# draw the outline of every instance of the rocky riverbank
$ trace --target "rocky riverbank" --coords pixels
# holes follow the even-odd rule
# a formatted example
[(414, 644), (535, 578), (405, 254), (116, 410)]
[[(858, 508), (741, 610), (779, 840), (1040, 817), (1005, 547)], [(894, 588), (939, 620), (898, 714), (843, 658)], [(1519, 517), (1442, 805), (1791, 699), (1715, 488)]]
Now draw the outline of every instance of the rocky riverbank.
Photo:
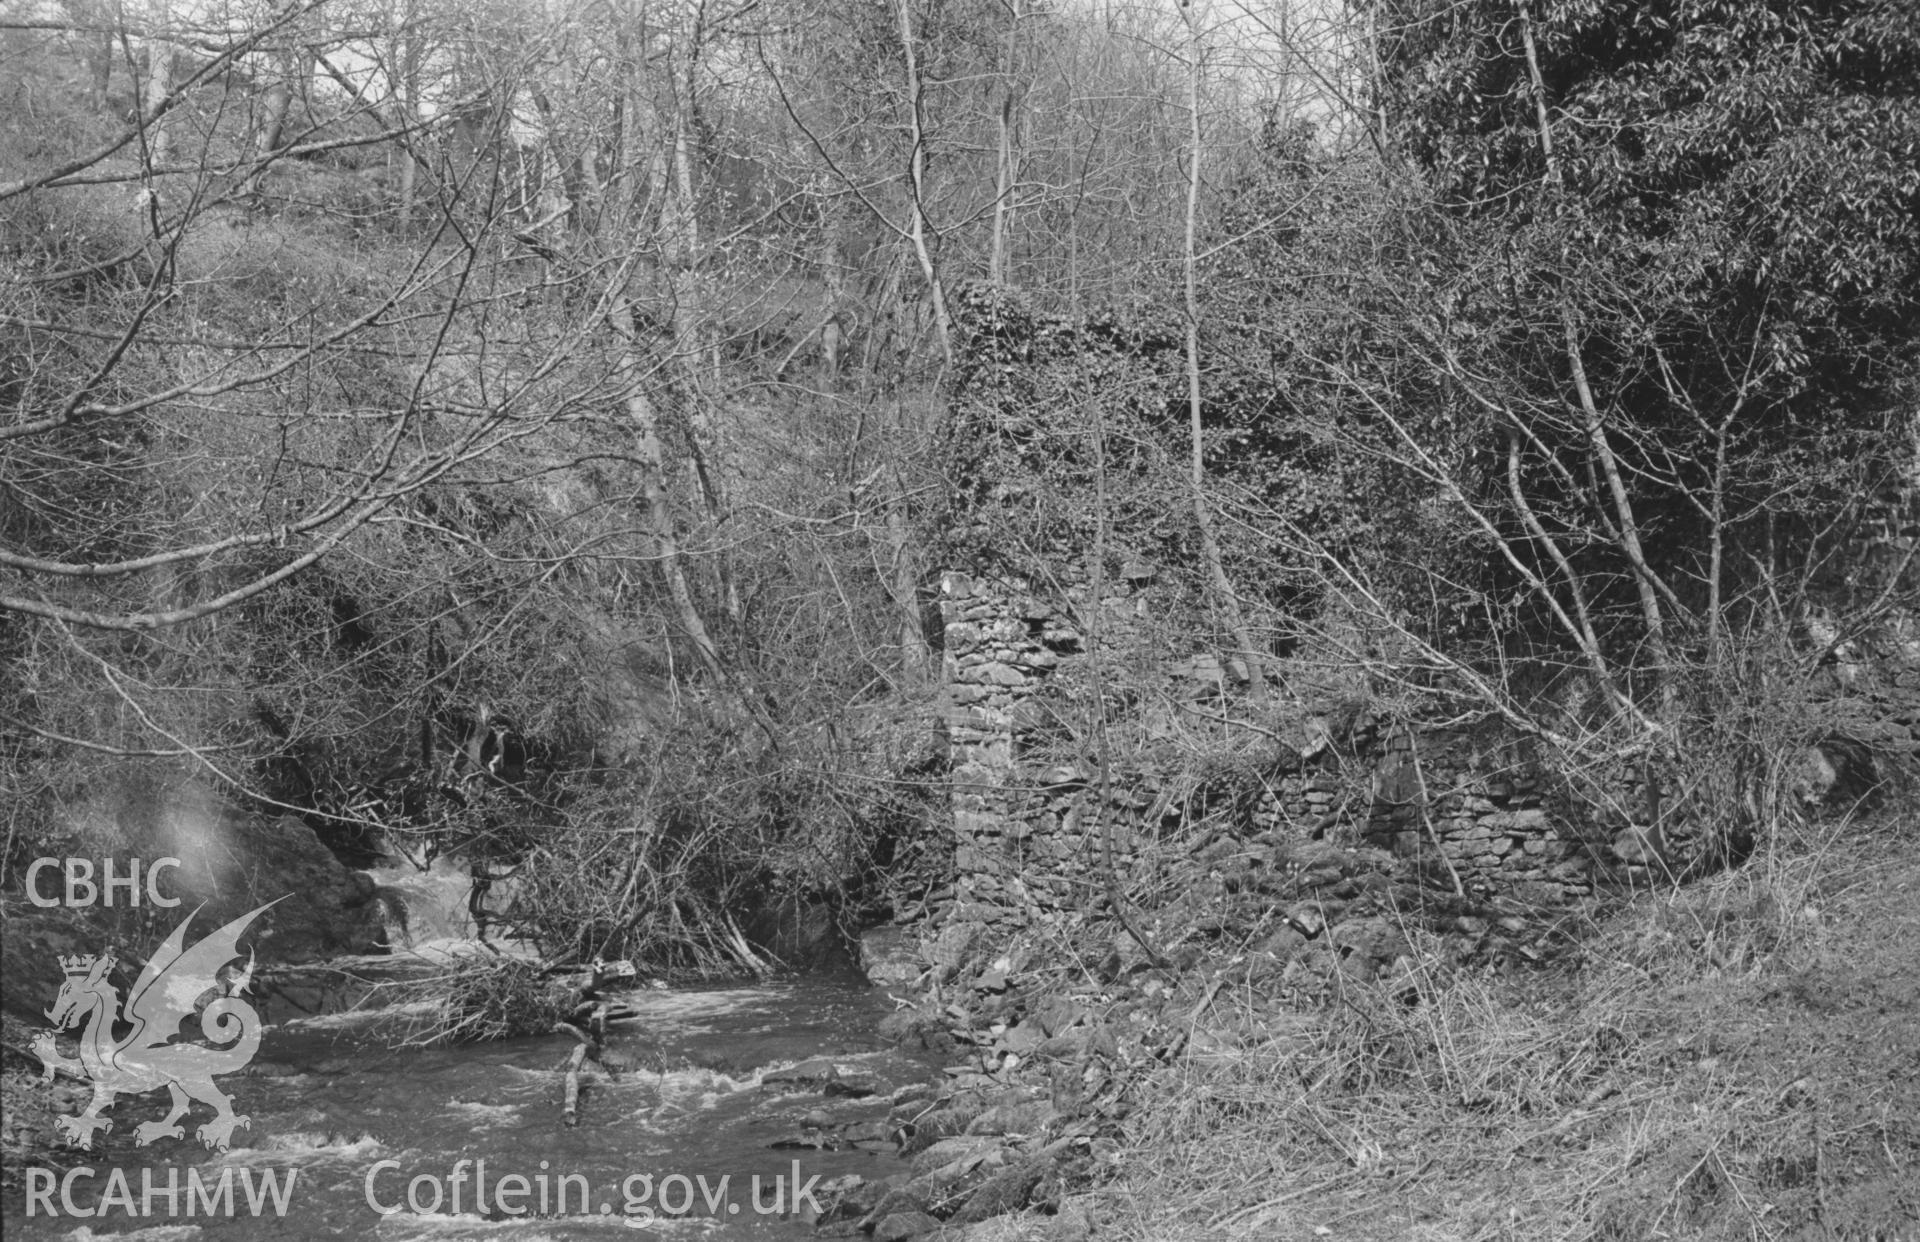
[(1914, 824), (1896, 816), (1818, 852), (1790, 851), (1696, 885), (1566, 908), (1467, 900), (1442, 880), (1374, 851), (1265, 841), (1200, 843), (1171, 874), (1159, 909), (1037, 921), (1017, 930), (967, 923), (870, 934), (868, 968), (903, 997), (887, 1033), (949, 1061), (946, 1082), (897, 1094), (885, 1126), (912, 1165), (889, 1179), (844, 1184), (818, 1224), (822, 1235), (957, 1239), (1473, 1236), (1516, 1213), (1523, 1233), (1714, 1236), (1760, 1219), (1807, 1225), (1845, 1221), (1858, 1237), (1920, 1237), (1920, 1200), (1903, 1187), (1920, 1161), (1920, 1083), (1909, 982), (1920, 978), (1902, 889), (1914, 879)]
[(1363, 991), (1373, 998), (1410, 997), (1426, 980), (1461, 967), (1543, 962), (1568, 942), (1554, 929), (1565, 908), (1531, 908), (1511, 898), (1470, 898), (1451, 887), (1444, 872), (1376, 850), (1287, 841), (1275, 832), (1243, 842), (1227, 836), (1201, 841), (1171, 865), (1158, 909), (1084, 918), (1052, 914), (1016, 930), (960, 918), (939, 927), (875, 929), (862, 944), (868, 976), (894, 991), (902, 1007), (882, 1025), (888, 1036), (949, 1060), (944, 1084), (902, 1090), (891, 1103), (886, 1134), (913, 1163), (889, 1179), (842, 1184), (818, 1226), (828, 1236), (999, 1238), (1007, 1226), (985, 1223), (1011, 1213), (1027, 1213), (1020, 1237), (1085, 1238), (1093, 1225), (1075, 1195), (1112, 1177), (1140, 1091), (1161, 1070), (1311, 1038), (1318, 1010)]

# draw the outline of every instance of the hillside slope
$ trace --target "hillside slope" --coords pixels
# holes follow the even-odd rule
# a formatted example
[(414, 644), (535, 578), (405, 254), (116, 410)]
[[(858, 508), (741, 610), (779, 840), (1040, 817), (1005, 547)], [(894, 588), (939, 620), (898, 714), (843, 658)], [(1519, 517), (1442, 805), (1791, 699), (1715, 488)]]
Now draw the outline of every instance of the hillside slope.
[(1641, 897), (1588, 930), (1580, 950), (1559, 969), (1513, 977), (1428, 977), (1397, 998), (1355, 989), (1313, 1016), (1312, 1026), (1231, 1055), (1193, 1056), (1160, 1072), (1128, 1123), (1127, 1173), (1087, 1205), (1122, 1235), (1139, 1238), (1824, 1238), (1920, 1238), (1920, 815), (1903, 808), (1871, 829), (1852, 827), (1688, 889)]

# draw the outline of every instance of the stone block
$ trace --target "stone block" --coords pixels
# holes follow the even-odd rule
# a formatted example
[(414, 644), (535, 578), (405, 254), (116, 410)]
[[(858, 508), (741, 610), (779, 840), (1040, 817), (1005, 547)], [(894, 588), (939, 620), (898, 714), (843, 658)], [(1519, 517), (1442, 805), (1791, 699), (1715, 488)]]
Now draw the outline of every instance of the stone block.
[(1632, 826), (1615, 835), (1610, 848), (1617, 859), (1630, 864), (1645, 864), (1663, 857), (1662, 843), (1656, 830), (1636, 826)]
[(977, 943), (986, 931), (983, 924), (969, 922), (950, 922), (943, 929), (927, 953), (933, 963), (947, 972), (957, 971), (968, 963)]
[(960, 707), (956, 706), (945, 712), (945, 722), (949, 730), (969, 729), (986, 732), (998, 732), (1007, 729), (1009, 722), (1005, 713), (983, 706)]
[(1005, 815), (1005, 810), (997, 801), (981, 797), (972, 797), (956, 805), (954, 815), (956, 831), (979, 830), (994, 827)]
[[(859, 939), (859, 959), (862, 970), (876, 986), (909, 984), (918, 979), (922, 969), (917, 944), (905, 928), (888, 925), (868, 930)], [(825, 1062), (825, 1078), (833, 1078), (835, 1071), (831, 1062)], [(802, 1066), (788, 1074), (798, 1073)]]
[(1550, 817), (1544, 809), (1532, 808), (1498, 812), (1487, 817), (1489, 823), (1506, 832), (1520, 835), (1539, 834), (1551, 831), (1553, 826)]

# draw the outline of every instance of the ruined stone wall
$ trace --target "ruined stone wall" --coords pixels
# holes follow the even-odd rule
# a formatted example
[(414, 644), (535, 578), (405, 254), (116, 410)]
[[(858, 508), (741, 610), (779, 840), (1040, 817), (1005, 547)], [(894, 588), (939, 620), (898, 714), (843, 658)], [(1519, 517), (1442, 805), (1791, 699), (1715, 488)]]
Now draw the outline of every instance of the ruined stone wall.
[[(1389, 733), (1363, 721), (1336, 744), (1253, 746), (1218, 772), (1098, 771), (1093, 756), (1052, 744), (1076, 695), (1087, 695), (1087, 637), (1078, 618), (1097, 615), (1107, 648), (1153, 617), (1158, 602), (1150, 585), (1128, 580), (1105, 585), (1096, 615), (1085, 583), (1054, 584), (1065, 600), (1035, 591), (1031, 581), (955, 571), (943, 575), (945, 717), (953, 792), (958, 914), (978, 922), (1077, 906), (1102, 892), (1108, 860), (1121, 874), (1204, 819), (1247, 837), (1277, 831), (1302, 840), (1337, 832), (1426, 864), (1462, 891), (1552, 902), (1588, 894), (1605, 845), (1603, 829), (1577, 825), (1566, 807), (1555, 806), (1526, 748), (1495, 730)], [(1217, 687), (1224, 672), (1215, 658), (1162, 653), (1165, 698), (1172, 703)], [(1136, 719), (1126, 724), (1137, 733), (1153, 725)]]
[[(1082, 651), (1083, 637), (1060, 610), (1034, 595), (1025, 580), (991, 581), (954, 570), (942, 576), (940, 605), (944, 626), (943, 680), (947, 696), (943, 722), (948, 739), (956, 855), (956, 899), (964, 916), (993, 921), (1007, 911), (1068, 905), (1067, 895), (1031, 871), (1024, 843), (1033, 836), (1033, 822), (1025, 812), (1021, 768), (1015, 748), (1024, 726), (1032, 727), (1030, 703), (1064, 657)], [(1056, 831), (1037, 844), (1054, 854), (1071, 847), (1067, 835)]]
[(1590, 893), (1598, 851), (1612, 835), (1550, 799), (1543, 775), (1524, 744), (1496, 729), (1400, 732), (1383, 739), (1366, 756), (1372, 769), (1364, 839), (1404, 857), (1431, 853), (1456, 871), (1467, 889), (1500, 890), (1536, 902), (1554, 902)]
[[(1213, 654), (1193, 654), (1186, 638), (1208, 627), (1176, 585), (1130, 567), (1095, 590), (1073, 567), (1079, 552), (1052, 545), (1041, 581), (995, 570), (990, 559), (942, 578), (947, 733), (958, 844), (956, 898), (977, 917), (1078, 906), (1102, 890), (1109, 860), (1122, 875), (1187, 833), (1326, 838), (1414, 860), (1456, 890), (1549, 902), (1581, 897), (1604, 881), (1663, 881), (1718, 845), (1661, 811), (1662, 776), (1631, 761), (1581, 776), (1577, 795), (1563, 788), (1567, 774), (1545, 774), (1521, 740), (1499, 727), (1399, 730), (1348, 719), (1331, 736), (1278, 738), (1262, 747), (1247, 730), (1219, 730), (1220, 772), (1181, 770), (1175, 747), (1089, 745), (1093, 674), (1085, 651), (1097, 641), (1106, 667), (1128, 666), (1134, 696), (1109, 696), (1108, 731), (1152, 739), (1155, 711), (1225, 716), (1227, 672)], [(1816, 687), (1799, 798), (1812, 805), (1832, 791), (1842, 804), (1870, 787), (1910, 790), (1920, 771), (1920, 619), (1909, 606), (1879, 609), (1871, 628), (1848, 635), (1825, 613), (1804, 619), (1808, 638), (1831, 645), (1826, 685)], [(1859, 533), (1834, 562), (1835, 581), (1823, 587), (1837, 613), (1904, 596), (1920, 573), (1920, 445), (1913, 471), (1874, 498)], [(984, 549), (992, 542), (984, 521), (959, 544)], [(1097, 771), (1098, 752), (1123, 754), (1112, 772)], [(1164, 732), (1180, 736), (1189, 719)]]

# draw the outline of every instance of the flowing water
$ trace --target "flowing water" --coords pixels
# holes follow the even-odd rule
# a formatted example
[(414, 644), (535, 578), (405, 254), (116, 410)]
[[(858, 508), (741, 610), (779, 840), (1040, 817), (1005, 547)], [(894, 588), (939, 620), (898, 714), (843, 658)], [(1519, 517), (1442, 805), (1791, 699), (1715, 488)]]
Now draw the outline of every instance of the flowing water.
[[(26, 1215), (19, 1197), (10, 1194), (4, 1221), (8, 1239), (322, 1237), (514, 1240), (593, 1238), (801, 1239), (812, 1233), (793, 1213), (809, 1201), (797, 1193), (849, 1173), (883, 1177), (904, 1167), (880, 1143), (834, 1150), (770, 1146), (885, 1117), (887, 1087), (928, 1077), (930, 1067), (888, 1047), (872, 1033), (891, 1004), (861, 979), (814, 977), (733, 987), (633, 991), (619, 997), (635, 1015), (613, 1025), (606, 1042), (610, 1058), (628, 1063), (615, 1079), (597, 1071), (586, 1074), (579, 1123), (563, 1124), (563, 1076), (574, 1039), (552, 1036), (442, 1049), (394, 1050), (390, 1014), (361, 1010), (303, 1015), (268, 1001), (269, 1028), (251, 1067), (219, 1081), (251, 1124), (236, 1131), (228, 1153), (208, 1153), (192, 1136), (208, 1111), (200, 1104), (185, 1118), (187, 1137), (133, 1147), (131, 1129), (165, 1111), (163, 1093), (121, 1098), (109, 1112), (118, 1124), (72, 1186), (73, 1206), (100, 1213), (84, 1223), (67, 1214), (58, 1189), (50, 1197), (60, 1216)], [(819, 1058), (835, 1063), (844, 1083), (864, 1078), (881, 1092), (865, 1098), (823, 1095), (821, 1083), (784, 1081), (781, 1070)], [(454, 928), (414, 926), (430, 946)], [(217, 1190), (226, 1178), (234, 1214), (226, 1216)], [(194, 1193), (196, 1180), (214, 1199), (212, 1214)], [(278, 1213), (267, 1177), (284, 1194), (285, 1215)], [(164, 1190), (175, 1179), (182, 1189), (176, 1209)]]

